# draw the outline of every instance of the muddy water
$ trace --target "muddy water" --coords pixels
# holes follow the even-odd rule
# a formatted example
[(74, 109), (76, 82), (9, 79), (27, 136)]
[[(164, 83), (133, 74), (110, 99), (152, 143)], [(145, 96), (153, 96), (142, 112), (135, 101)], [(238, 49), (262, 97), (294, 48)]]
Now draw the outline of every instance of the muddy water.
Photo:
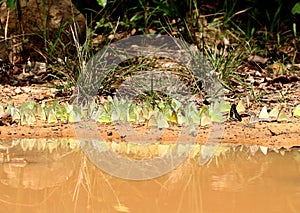
[(92, 164), (82, 151), (78, 148), (63, 148), (59, 146), (50, 149), (31, 147), (25, 147), (21, 144), (15, 145), (1, 147), (0, 182), (0, 212), (104, 212), (108, 213), (119, 212), (161, 212), (165, 213), (172, 212), (255, 212), (300, 212), (300, 152), (296, 150), (283, 153), (270, 152), (266, 155), (259, 151), (252, 155), (247, 148), (235, 150), (231, 149), (213, 159), (207, 165), (199, 166), (197, 158), (190, 158), (174, 170), (160, 177), (148, 180), (133, 181), (114, 177), (102, 171)]

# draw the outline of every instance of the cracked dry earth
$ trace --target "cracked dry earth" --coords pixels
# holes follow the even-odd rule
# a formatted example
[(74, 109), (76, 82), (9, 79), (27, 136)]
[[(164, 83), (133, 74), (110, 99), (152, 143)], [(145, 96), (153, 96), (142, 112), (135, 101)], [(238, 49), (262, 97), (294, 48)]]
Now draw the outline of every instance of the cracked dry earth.
[[(97, 123), (96, 126), (91, 126), (86, 123), (65, 123), (49, 124), (43, 121), (39, 121), (33, 126), (22, 126), (17, 123), (5, 123), (3, 118), (1, 118), (0, 135), (1, 140), (17, 138), (56, 138), (60, 137), (65, 138), (101, 138), (108, 141), (114, 141), (143, 142), (147, 141), (152, 142), (166, 143), (183, 142), (195, 142), (203, 144), (208, 142), (209, 133), (213, 129), (210, 125), (198, 128), (198, 134), (192, 135), (183, 127), (176, 125), (172, 125), (167, 129), (161, 130), (150, 128), (146, 124), (142, 125), (131, 124), (132, 131), (124, 131), (120, 129), (123, 125), (115, 124), (105, 124)], [(224, 131), (218, 134), (218, 142), (225, 144), (258, 145), (276, 148), (298, 148), (300, 145), (300, 118), (296, 118), (291, 116), (288, 122), (280, 122), (276, 121), (249, 123), (250, 115), (251, 112), (258, 114), (264, 103), (245, 105), (246, 110), (242, 115), (243, 119), (242, 122), (234, 121), (226, 121), (224, 124)], [(1, 92), (0, 97), (1, 102), (5, 107), (7, 103), (13, 103), (17, 106), (25, 102), (33, 100), (38, 102), (41, 101), (57, 99), (60, 101), (66, 101), (69, 99), (58, 97), (59, 91), (53, 88), (48, 84), (39, 85), (23, 86), (18, 86), (0, 85)], [(294, 103), (299, 103), (299, 81), (297, 86), (294, 85), (293, 90), (288, 91), (292, 94), (287, 94)], [(271, 101), (268, 104), (269, 109), (276, 104)], [(276, 94), (269, 96), (274, 98)], [(221, 131), (220, 129), (214, 131)]]

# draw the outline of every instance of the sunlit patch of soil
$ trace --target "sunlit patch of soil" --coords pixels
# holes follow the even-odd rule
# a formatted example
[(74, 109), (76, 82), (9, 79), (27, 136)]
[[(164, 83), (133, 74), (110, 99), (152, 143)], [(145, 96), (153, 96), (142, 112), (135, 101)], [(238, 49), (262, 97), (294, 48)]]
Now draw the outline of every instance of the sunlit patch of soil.
[[(85, 139), (102, 139), (108, 141), (120, 142), (122, 141), (142, 143), (147, 142), (157, 142), (165, 144), (180, 142), (196, 142), (202, 144), (209, 143), (208, 136), (210, 130), (211, 130), (210, 126), (200, 127), (198, 129), (198, 134), (194, 135), (188, 133), (187, 131), (183, 131), (183, 127), (175, 126), (171, 126), (170, 128), (161, 130), (157, 129), (152, 129), (146, 125), (132, 125), (132, 131), (128, 131), (128, 134), (119, 133), (118, 125), (110, 124), (104, 124), (96, 123), (97, 129), (91, 128), (86, 128), (86, 123), (68, 124), (47, 124), (44, 122), (38, 121), (36, 125), (32, 126), (0, 126), (0, 139), (27, 138), (78, 138), (82, 137), (79, 129), (83, 130)], [(259, 145), (278, 148), (282, 147), (289, 148), (293, 146), (299, 146), (300, 142), (299, 125), (299, 121), (289, 123), (267, 122), (262, 122), (249, 125), (246, 119), (244, 122), (226, 122), (224, 132), (220, 135), (219, 142), (223, 144), (236, 144)], [(150, 134), (154, 132), (158, 134)]]

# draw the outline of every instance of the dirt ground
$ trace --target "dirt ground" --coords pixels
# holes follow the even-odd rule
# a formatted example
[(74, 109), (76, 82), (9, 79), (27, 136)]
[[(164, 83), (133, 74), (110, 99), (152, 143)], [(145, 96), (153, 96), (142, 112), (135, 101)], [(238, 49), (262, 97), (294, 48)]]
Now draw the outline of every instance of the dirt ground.
[[(198, 133), (190, 134), (183, 131), (183, 127), (173, 125), (169, 128), (164, 130), (152, 129), (146, 125), (132, 125), (133, 131), (120, 131), (120, 125), (116, 124), (105, 124), (97, 123), (93, 128), (86, 128), (86, 123), (68, 124), (59, 123), (57, 124), (48, 124), (47, 122), (39, 121), (33, 126), (21, 126), (18, 124), (4, 125), (0, 126), (0, 139), (27, 138), (56, 138), (60, 137), (67, 138), (101, 138), (105, 140), (112, 141), (144, 142), (146, 140), (164, 143), (185, 142), (195, 142), (203, 144), (212, 141), (207, 139), (212, 128), (211, 126), (199, 127)], [(246, 113), (242, 122), (234, 121), (228, 121), (224, 123), (224, 131), (219, 134), (217, 141), (223, 144), (238, 144), (257, 145), (280, 148), (282, 147), (287, 148), (296, 147), (300, 146), (300, 119), (291, 117), (289, 122), (260, 122), (249, 124), (249, 113)], [(18, 87), (4, 85), (0, 85), (2, 91), (0, 98), (2, 104), (13, 103), (16, 105), (32, 100), (38, 101), (43, 100), (49, 100), (60, 97), (55, 97), (59, 91), (46, 85), (37, 85)]]
[[(229, 122), (225, 124), (225, 128), (219, 142), (223, 144), (236, 144), (259, 145), (263, 146), (281, 148), (281, 147), (288, 148), (300, 146), (299, 121), (295, 123), (258, 123), (253, 126), (245, 125), (245, 121), (241, 123), (237, 122)], [(39, 122), (34, 126), (0, 126), (0, 139), (27, 138), (56, 138), (60, 137), (67, 138), (77, 138), (78, 132), (74, 129), (77, 128), (74, 124), (48, 124)], [(140, 137), (136, 137), (133, 135), (127, 136), (123, 138), (115, 127), (114, 125), (98, 124), (98, 129), (95, 131), (95, 129), (88, 130), (84, 128), (85, 139), (98, 137), (95, 132), (100, 134), (102, 139), (110, 141), (128, 141), (143, 142)], [(172, 143), (177, 142), (181, 135), (182, 127), (173, 126), (171, 128), (164, 130), (159, 138), (154, 138), (149, 135), (150, 140), (163, 143)], [(203, 144), (207, 143), (208, 133), (210, 130), (210, 126), (205, 127), (200, 127), (197, 136), (187, 135), (189, 142), (195, 138), (196, 142)], [(136, 131), (143, 132), (149, 131), (149, 128), (145, 125), (134, 128)]]

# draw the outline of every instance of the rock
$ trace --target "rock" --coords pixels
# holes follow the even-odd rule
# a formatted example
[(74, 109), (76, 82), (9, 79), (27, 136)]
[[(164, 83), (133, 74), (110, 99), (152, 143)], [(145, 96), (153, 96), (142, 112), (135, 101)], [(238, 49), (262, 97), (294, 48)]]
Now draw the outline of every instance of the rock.
[[(9, 10), (4, 2), (1, 6), (0, 11), (0, 59), (5, 60), (9, 59), (11, 63), (17, 63), (21, 61), (26, 61), (30, 56), (31, 60), (35, 55), (42, 59), (42, 53), (47, 53), (45, 45), (48, 42), (62, 41), (65, 45), (72, 40), (72, 34), (70, 28), (71, 25), (74, 30), (74, 20), (77, 27), (77, 31), (80, 36), (79, 40), (84, 40), (85, 30), (85, 18), (73, 5), (70, 0), (20, 0), (20, 9)], [(5, 28), (7, 22), (7, 35), (8, 41), (6, 45), (4, 44)], [(54, 48), (61, 48), (63, 47), (58, 45)]]

